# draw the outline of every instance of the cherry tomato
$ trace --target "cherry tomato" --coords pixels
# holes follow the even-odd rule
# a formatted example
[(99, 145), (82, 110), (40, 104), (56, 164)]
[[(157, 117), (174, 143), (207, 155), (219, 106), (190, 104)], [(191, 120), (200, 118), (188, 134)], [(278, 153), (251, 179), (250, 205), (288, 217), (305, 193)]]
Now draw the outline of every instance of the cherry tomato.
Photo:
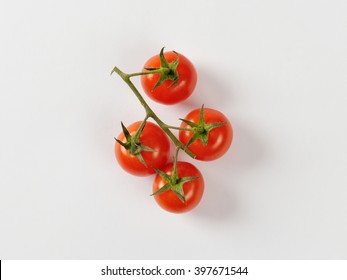
[[(164, 56), (169, 63), (174, 61), (178, 55), (179, 63), (177, 67), (178, 77), (178, 82), (174, 85), (170, 87), (173, 82), (172, 80), (166, 80), (159, 86), (153, 90), (155, 86), (160, 78), (160, 75), (156, 73), (141, 76), (141, 81), (144, 91), (149, 97), (157, 102), (164, 104), (175, 104), (180, 102), (188, 98), (192, 93), (196, 85), (197, 81), (197, 74), (195, 69), (192, 63), (184, 56), (180, 54), (173, 52), (164, 52)], [(145, 63), (144, 68), (152, 68), (156, 68), (160, 67), (160, 56), (156, 55), (151, 58)], [(142, 71), (146, 71), (145, 69)]]
[[(199, 203), (203, 195), (204, 189), (204, 180), (202, 175), (198, 169), (193, 165), (187, 162), (183, 162), (177, 161), (177, 173), (180, 178), (193, 176), (198, 178), (193, 180), (183, 183), (183, 188), (185, 199), (185, 203), (181, 201), (177, 195), (170, 189), (154, 196), (155, 199), (159, 206), (168, 211), (174, 213), (183, 213), (191, 210), (196, 207)], [(161, 188), (167, 183), (166, 180), (159, 175), (158, 174), (155, 178), (153, 185), (153, 193), (157, 191)], [(169, 163), (161, 170), (167, 174), (171, 176), (173, 169), (173, 162)]]
[[(153, 167), (160, 169), (167, 163), (170, 153), (170, 142), (168, 137), (162, 129), (157, 125), (151, 122), (147, 122), (141, 134), (140, 139), (141, 144), (150, 148), (155, 151), (141, 151), (141, 154), (147, 167), (142, 163), (140, 161), (136, 155), (132, 155), (128, 150), (117, 142), (115, 144), (115, 152), (116, 158), (122, 168), (129, 173), (138, 176), (146, 176), (155, 173)], [(134, 135), (141, 124), (141, 121), (139, 121), (134, 123), (127, 127), (128, 132), (129, 130), (130, 135)], [(126, 138), (123, 132), (116, 138), (124, 143), (126, 142)]]
[[(206, 161), (214, 160), (220, 157), (226, 153), (230, 146), (232, 142), (233, 136), (233, 130), (231, 125), (229, 121), (224, 114), (219, 111), (209, 108), (204, 108), (204, 122), (207, 124), (217, 123), (222, 122), (226, 122), (226, 124), (216, 127), (210, 130), (208, 134), (208, 141), (206, 146), (203, 145), (202, 140), (198, 139), (191, 143), (188, 148), (196, 155), (196, 159)], [(184, 130), (179, 130), (179, 140), (186, 146), (193, 135), (193, 132)], [(200, 117), (200, 109), (197, 109), (190, 112), (184, 119), (192, 122), (198, 124)], [(188, 124), (182, 121), (181, 126), (183, 128), (191, 128)]]

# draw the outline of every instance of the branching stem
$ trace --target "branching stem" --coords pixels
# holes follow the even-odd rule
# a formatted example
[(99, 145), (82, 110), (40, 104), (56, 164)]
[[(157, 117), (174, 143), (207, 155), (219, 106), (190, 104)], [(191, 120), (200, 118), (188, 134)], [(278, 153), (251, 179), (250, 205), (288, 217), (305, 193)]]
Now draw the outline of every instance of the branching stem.
[(129, 74), (122, 72), (119, 68), (115, 67), (114, 68), (111, 73), (112, 74), (113, 72), (117, 73), (130, 88), (133, 92), (144, 108), (146, 112), (146, 116), (145, 120), (149, 118), (152, 118), (163, 130), (174, 143), (175, 144), (177, 148), (181, 149), (192, 158), (195, 158), (195, 155), (184, 145), (180, 142), (177, 138), (170, 130), (171, 129), (180, 129), (180, 128), (168, 125), (161, 120), (154, 112), (147, 103), (137, 89), (130, 79), (131, 77), (136, 76), (144, 75), (152, 73), (158, 73), (158, 71), (154, 70), (150, 70), (146, 72), (140, 72)]

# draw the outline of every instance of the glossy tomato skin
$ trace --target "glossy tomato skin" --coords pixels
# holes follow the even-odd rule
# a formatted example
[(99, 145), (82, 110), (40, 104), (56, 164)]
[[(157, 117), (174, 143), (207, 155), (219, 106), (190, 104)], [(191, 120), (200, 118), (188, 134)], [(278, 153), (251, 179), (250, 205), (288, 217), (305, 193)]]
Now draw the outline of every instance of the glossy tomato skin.
[[(204, 161), (209, 161), (214, 160), (219, 158), (225, 154), (229, 148), (232, 142), (233, 136), (233, 130), (231, 125), (229, 121), (225, 115), (219, 111), (209, 108), (204, 108), (204, 117), (205, 123), (210, 124), (208, 123), (226, 122), (227, 124), (217, 127), (213, 129), (209, 132), (208, 144), (204, 147), (200, 139), (198, 139), (189, 145), (189, 149), (196, 155), (196, 159)], [(200, 109), (196, 109), (189, 113), (184, 119), (188, 120), (195, 123), (199, 122), (200, 113)], [(180, 130), (179, 135), (179, 139), (185, 146), (189, 141), (193, 134), (192, 132)], [(182, 121), (181, 128), (189, 128), (191, 127)]]
[[(161, 128), (157, 125), (151, 122), (147, 122), (143, 131), (140, 138), (140, 143), (156, 151), (154, 152), (142, 151), (141, 153), (143, 158), (147, 165), (147, 167), (144, 166), (135, 155), (130, 154), (128, 150), (127, 150), (117, 142), (115, 144), (115, 155), (118, 162), (123, 169), (129, 173), (138, 176), (145, 176), (150, 175), (155, 173), (153, 167), (161, 169), (167, 162), (170, 155), (170, 142), (168, 137)], [(141, 124), (141, 121), (139, 121), (134, 123), (127, 127), (128, 131), (133, 136)], [(120, 133), (117, 139), (124, 143), (126, 139), (123, 133)]]
[[(199, 178), (185, 183), (183, 185), (184, 194), (185, 194), (186, 203), (183, 203), (171, 189), (160, 194), (154, 195), (154, 197), (159, 206), (168, 211), (174, 213), (182, 213), (190, 211), (198, 205), (203, 195), (204, 189), (204, 180), (202, 175), (200, 171), (193, 165), (187, 162), (183, 162), (177, 161), (177, 170), (179, 178), (186, 177), (195, 176)], [(155, 192), (166, 184), (166, 180), (159, 176), (158, 174), (155, 178), (153, 185), (153, 193)], [(161, 170), (167, 174), (171, 175), (173, 170), (173, 162), (169, 163)]]
[[(179, 76), (179, 80), (174, 86), (170, 87), (173, 82), (172, 80), (168, 80), (159, 86), (154, 90), (153, 89), (159, 79), (159, 74), (150, 74), (141, 76), (141, 83), (143, 88), (145, 92), (150, 98), (159, 103), (169, 105), (178, 103), (188, 98), (192, 93), (196, 85), (197, 81), (197, 74), (195, 69), (192, 63), (184, 56), (182, 54), (177, 54), (173, 52), (165, 52), (164, 55), (167, 61), (170, 62), (174, 61), (178, 55), (179, 59), (179, 63), (177, 67), (177, 71)], [(151, 58), (145, 63), (144, 68), (152, 68), (156, 68), (160, 67), (160, 59), (159, 54)], [(146, 71), (145, 69), (142, 71)]]

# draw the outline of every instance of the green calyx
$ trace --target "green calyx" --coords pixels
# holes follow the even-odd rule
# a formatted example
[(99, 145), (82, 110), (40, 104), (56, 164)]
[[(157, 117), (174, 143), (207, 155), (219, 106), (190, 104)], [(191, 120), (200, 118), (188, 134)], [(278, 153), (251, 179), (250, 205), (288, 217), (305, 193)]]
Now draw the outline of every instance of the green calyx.
[(116, 141), (127, 150), (129, 151), (129, 153), (137, 157), (142, 164), (146, 167), (147, 167), (147, 165), (143, 158), (142, 153), (142, 151), (151, 152), (155, 152), (155, 150), (151, 149), (151, 148), (140, 143), (140, 137), (143, 130), (146, 124), (146, 120), (144, 120), (141, 124), (141, 125), (133, 136), (132, 136), (122, 122), (121, 123), (123, 133), (127, 141), (123, 142), (122, 143), (119, 139), (115, 138)]
[(199, 121), (197, 124), (191, 121), (184, 119), (179, 119), (191, 127), (191, 131), (194, 133), (190, 139), (187, 144), (187, 148), (191, 144), (199, 138), (202, 143), (205, 147), (208, 143), (208, 139), (210, 131), (213, 129), (221, 126), (227, 124), (227, 122), (205, 123), (204, 112), (204, 105), (202, 105), (200, 112)]
[(174, 52), (177, 56), (177, 57), (174, 61), (170, 62), (167, 61), (164, 55), (164, 47), (163, 47), (160, 52), (160, 67), (158, 68), (144, 68), (147, 70), (151, 72), (158, 73), (160, 74), (160, 77), (158, 81), (155, 85), (152, 90), (153, 91), (163, 83), (168, 80), (172, 80), (173, 81), (169, 87), (169, 88), (173, 86), (178, 82), (179, 78), (179, 76), (177, 71), (177, 67), (179, 63), (179, 58), (176, 52)]
[(183, 188), (183, 184), (190, 181), (198, 179), (198, 177), (190, 176), (192, 177), (183, 177), (181, 178), (177, 176), (174, 172), (171, 176), (162, 171), (158, 169), (154, 168), (154, 169), (157, 173), (159, 175), (167, 181), (165, 185), (151, 195), (157, 195), (166, 191), (171, 190), (175, 193), (182, 202), (185, 203), (186, 201)]
[(186, 203), (186, 201), (183, 187), (184, 183), (186, 183), (190, 181), (198, 179), (199, 178), (195, 176), (185, 177), (179, 177), (177, 171), (177, 161), (179, 148), (176, 148), (176, 153), (174, 159), (174, 164), (172, 174), (170, 175), (156, 168), (154, 168), (154, 169), (158, 175), (165, 179), (167, 183), (165, 185), (151, 195), (156, 195), (160, 194), (169, 190), (172, 190), (182, 202), (182, 203)]

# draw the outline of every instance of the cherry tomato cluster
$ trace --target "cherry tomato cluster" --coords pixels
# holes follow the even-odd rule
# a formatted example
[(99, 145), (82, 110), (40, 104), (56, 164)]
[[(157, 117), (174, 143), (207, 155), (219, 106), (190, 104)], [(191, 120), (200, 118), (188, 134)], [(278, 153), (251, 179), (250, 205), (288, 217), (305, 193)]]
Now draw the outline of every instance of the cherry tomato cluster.
[[(203, 176), (196, 166), (188, 162), (179, 161), (178, 156), (180, 149), (196, 160), (209, 161), (214, 160), (224, 155), (232, 144), (233, 132), (232, 127), (226, 116), (218, 110), (202, 107), (189, 112), (181, 121), (180, 126), (172, 126), (165, 123), (154, 113), (130, 79), (135, 76), (141, 76), (141, 84), (148, 97), (161, 104), (170, 105), (179, 103), (187, 99), (194, 91), (197, 81), (197, 73), (192, 63), (182, 54), (174, 52), (165, 52), (163, 47), (158, 55), (151, 57), (145, 64), (141, 72), (127, 74), (115, 67), (112, 72), (117, 73), (128, 85), (145, 109), (146, 114), (144, 120), (135, 122), (127, 127), (122, 123), (122, 131), (115, 140), (115, 156), (120, 166), (129, 173), (138, 176), (144, 176), (155, 174), (152, 194), (159, 206), (170, 212), (179, 213), (190, 211), (198, 205), (204, 193), (204, 181)], [(170, 161), (170, 138), (177, 148), (173, 161)], [(178, 130), (178, 137), (173, 134), (171, 130)], [(156, 123), (148, 121), (149, 118), (153, 119)]]

